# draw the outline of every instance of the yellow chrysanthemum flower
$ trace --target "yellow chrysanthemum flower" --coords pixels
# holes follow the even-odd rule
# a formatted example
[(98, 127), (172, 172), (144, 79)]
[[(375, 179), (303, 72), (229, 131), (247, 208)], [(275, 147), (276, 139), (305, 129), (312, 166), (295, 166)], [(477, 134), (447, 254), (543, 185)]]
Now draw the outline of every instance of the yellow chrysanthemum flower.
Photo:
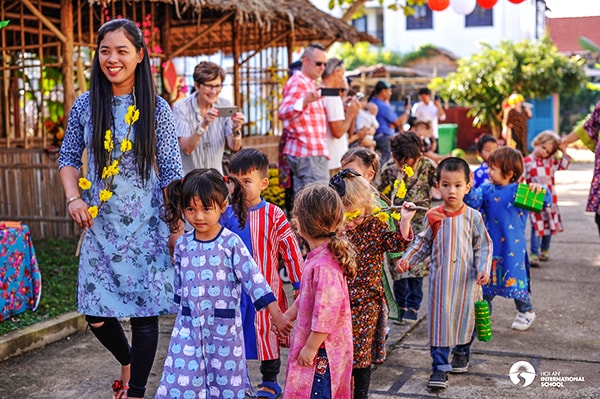
[(376, 214), (376, 216), (381, 222), (386, 223), (387, 223), (389, 219), (389, 215), (385, 212), (380, 212)]
[(386, 186), (382, 192), (382, 194), (387, 195), (389, 195), (390, 194), (392, 189), (390, 185)]
[(378, 207), (373, 208), (372, 213), (375, 214), (380, 212), (381, 211), (381, 207), (377, 206)]
[(412, 167), (408, 165), (404, 165), (403, 168), (403, 170), (406, 176), (411, 177), (414, 175), (414, 171)]
[(123, 139), (123, 141), (121, 143), (120, 148), (121, 152), (126, 152), (132, 150), (132, 142), (128, 139)]
[(401, 214), (398, 212), (395, 211), (391, 213), (391, 217), (395, 220), (397, 221), (401, 219)]
[(401, 181), (400, 185), (397, 191), (396, 196), (397, 198), (401, 199), (405, 197), (407, 193), (406, 185), (405, 185), (404, 181)]
[(127, 124), (131, 126), (134, 123), (139, 119), (139, 110), (134, 106), (136, 105), (132, 105), (128, 107), (128, 110), (125, 116), (125, 120)]
[(344, 217), (347, 222), (350, 221), (357, 219), (360, 216), (361, 212), (359, 209), (352, 212), (344, 212)]
[(110, 129), (107, 129), (105, 133), (104, 148), (109, 152), (111, 152), (113, 150), (114, 146), (112, 138), (112, 134)]
[(98, 207), (96, 206), (91, 206), (88, 208), (88, 212), (92, 218), (96, 218), (98, 214)]
[(90, 187), (91, 189), (92, 182), (87, 179), (83, 177), (81, 178), (79, 178), (78, 185), (82, 190), (88, 190)]
[(100, 201), (105, 202), (109, 200), (112, 196), (113, 194), (110, 190), (104, 189), (102, 189), (99, 194), (99, 197)]

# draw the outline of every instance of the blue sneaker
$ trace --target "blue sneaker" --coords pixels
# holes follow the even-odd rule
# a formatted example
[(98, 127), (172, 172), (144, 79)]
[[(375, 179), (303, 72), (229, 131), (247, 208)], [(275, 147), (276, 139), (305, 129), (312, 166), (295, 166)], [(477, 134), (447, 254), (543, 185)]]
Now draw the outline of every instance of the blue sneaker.
[(405, 314), (403, 319), (406, 323), (411, 324), (416, 324), (418, 320), (418, 311), (413, 309), (408, 309)]

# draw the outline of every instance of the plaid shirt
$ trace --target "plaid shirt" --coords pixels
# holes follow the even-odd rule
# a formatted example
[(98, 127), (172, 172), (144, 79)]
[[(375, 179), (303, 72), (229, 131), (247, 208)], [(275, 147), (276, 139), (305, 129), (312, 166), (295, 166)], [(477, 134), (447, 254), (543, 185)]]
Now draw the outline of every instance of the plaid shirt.
[(283, 100), (278, 114), (284, 125), (284, 129), (289, 133), (283, 151), (287, 155), (298, 157), (323, 156), (329, 157), (326, 143), (327, 129), (326, 111), (321, 100), (313, 101), (302, 109), (302, 103), (306, 93), (317, 89), (314, 81), (300, 71), (294, 74), (287, 82), (283, 91)]
[(530, 212), (530, 219), (534, 229), (538, 236), (543, 236), (552, 235), (563, 231), (562, 219), (557, 204), (557, 196), (554, 188), (555, 182), (554, 175), (557, 170), (565, 170), (570, 166), (571, 157), (565, 153), (560, 160), (553, 156), (549, 158), (544, 159), (536, 157), (532, 154), (524, 158), (525, 174), (526, 181), (529, 183), (537, 183), (545, 186), (550, 192), (552, 199), (552, 206), (539, 213)]

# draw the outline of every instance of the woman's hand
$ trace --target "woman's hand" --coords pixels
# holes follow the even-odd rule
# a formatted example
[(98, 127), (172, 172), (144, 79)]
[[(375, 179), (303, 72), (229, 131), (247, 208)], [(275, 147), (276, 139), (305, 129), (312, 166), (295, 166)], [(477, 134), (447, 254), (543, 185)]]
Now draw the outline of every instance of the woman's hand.
[(73, 201), (68, 204), (67, 207), (70, 215), (80, 228), (85, 229), (93, 226), (93, 219), (88, 211), (89, 206), (84, 200), (80, 198)]
[(234, 131), (241, 128), (244, 125), (245, 121), (245, 117), (243, 113), (241, 112), (236, 112), (232, 117), (233, 125), (233, 129)]
[(219, 111), (213, 107), (212, 107), (207, 110), (205, 115), (202, 121), (201, 126), (202, 128), (207, 129), (209, 125), (219, 117)]

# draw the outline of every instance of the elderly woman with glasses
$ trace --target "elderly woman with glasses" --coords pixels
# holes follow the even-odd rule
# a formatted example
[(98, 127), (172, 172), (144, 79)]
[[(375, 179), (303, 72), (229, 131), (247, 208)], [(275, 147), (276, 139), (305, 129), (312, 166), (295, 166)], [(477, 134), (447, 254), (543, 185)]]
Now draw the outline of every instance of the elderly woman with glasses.
[(175, 116), (176, 126), (182, 158), (184, 173), (196, 168), (214, 168), (223, 173), (223, 157), (226, 144), (234, 153), (241, 148), (241, 128), (245, 121), (244, 113), (236, 112), (231, 116), (221, 115), (222, 107), (232, 107), (231, 101), (219, 96), (223, 87), (225, 72), (223, 68), (213, 62), (203, 61), (196, 66), (193, 74), (194, 82), (194, 89), (191, 95), (175, 103), (173, 110)]

